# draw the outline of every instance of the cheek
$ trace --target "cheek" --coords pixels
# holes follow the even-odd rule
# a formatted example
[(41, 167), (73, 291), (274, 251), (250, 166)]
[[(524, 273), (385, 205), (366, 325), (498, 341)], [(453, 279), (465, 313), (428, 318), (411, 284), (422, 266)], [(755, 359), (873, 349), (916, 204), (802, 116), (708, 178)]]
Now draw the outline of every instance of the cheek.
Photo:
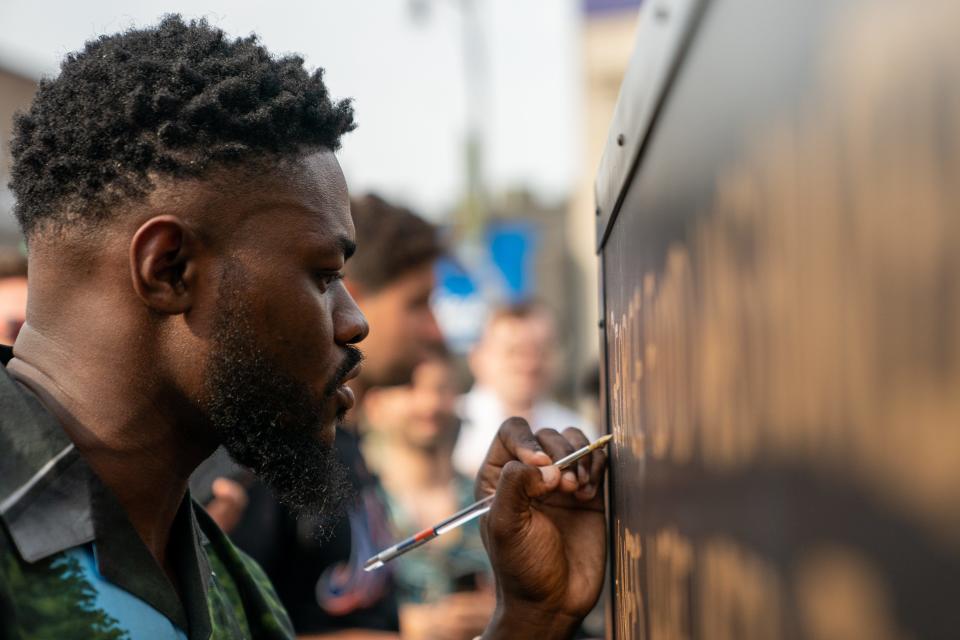
[(399, 310), (400, 317), (403, 317), (403, 324), (405, 325), (408, 335), (417, 337), (422, 339), (425, 334), (428, 327), (426, 320), (426, 315), (421, 308), (413, 307), (415, 308), (406, 308)]
[(302, 371), (315, 370), (330, 351), (333, 341), (333, 329), (332, 318), (325, 300), (320, 297), (302, 294), (298, 296), (285, 296), (268, 304), (264, 310), (265, 326), (263, 338), (266, 343), (264, 346), (281, 358), (292, 371)]
[(402, 431), (410, 421), (412, 413), (411, 408), (411, 404), (409, 400), (404, 399), (393, 402), (390, 407), (389, 414), (385, 417), (385, 421), (389, 424), (391, 429), (395, 431)]

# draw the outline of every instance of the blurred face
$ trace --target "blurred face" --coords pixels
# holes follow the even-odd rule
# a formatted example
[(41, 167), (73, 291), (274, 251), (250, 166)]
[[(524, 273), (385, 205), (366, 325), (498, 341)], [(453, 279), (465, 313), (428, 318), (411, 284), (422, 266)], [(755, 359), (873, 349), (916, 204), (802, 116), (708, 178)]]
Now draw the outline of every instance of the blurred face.
[(27, 279), (23, 277), (0, 278), (0, 344), (12, 345), (16, 338), (20, 328), (24, 324), (26, 306), (27, 290)]
[(384, 288), (372, 294), (366, 294), (361, 290), (357, 292), (357, 302), (373, 328), (364, 346), (366, 358), (362, 379), (369, 386), (389, 386), (407, 384), (411, 379), (413, 369), (427, 358), (431, 350), (442, 343), (443, 338), (430, 306), (430, 297), (436, 285), (432, 262), (410, 269)]
[(427, 449), (434, 449), (441, 446), (452, 446), (455, 440), (458, 424), (456, 409), (458, 390), (455, 381), (455, 373), (450, 363), (440, 360), (430, 359), (415, 367), (410, 385), (383, 388), (371, 390), (365, 402), (366, 414), (372, 428), (392, 438), (399, 438), (411, 446)]
[(474, 374), (478, 383), (492, 390), (502, 401), (511, 406), (529, 407), (547, 390), (551, 382), (554, 353), (553, 346), (554, 334), (552, 322), (544, 313), (522, 318), (503, 317), (495, 321), (488, 328), (472, 359)]
[(353, 404), (353, 395), (343, 384), (358, 373), (360, 354), (354, 345), (367, 335), (367, 323), (340, 280), (341, 269), (352, 251), (353, 231), (345, 183), (333, 153), (314, 153), (275, 179), (241, 198), (247, 214), (230, 238), (230, 248), (217, 264), (217, 282), (210, 306), (211, 330), (202, 374), (200, 403), (218, 438), (238, 463), (251, 467), (281, 500), (296, 511), (333, 512), (346, 495), (345, 476), (332, 450), (335, 423)]

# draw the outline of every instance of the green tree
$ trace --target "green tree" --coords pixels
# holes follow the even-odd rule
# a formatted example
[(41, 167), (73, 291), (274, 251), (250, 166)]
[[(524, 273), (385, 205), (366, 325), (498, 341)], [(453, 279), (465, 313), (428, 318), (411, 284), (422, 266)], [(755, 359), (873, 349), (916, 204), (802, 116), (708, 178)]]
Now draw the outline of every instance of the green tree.
[(5, 582), (17, 616), (17, 626), (22, 631), (24, 640), (38, 640), (52, 638), (83, 638), (91, 640), (125, 640), (129, 636), (118, 625), (118, 621), (96, 605), (97, 592), (86, 578), (78, 559), (68, 555), (62, 555), (30, 565), (21, 564), (13, 553), (5, 553)]

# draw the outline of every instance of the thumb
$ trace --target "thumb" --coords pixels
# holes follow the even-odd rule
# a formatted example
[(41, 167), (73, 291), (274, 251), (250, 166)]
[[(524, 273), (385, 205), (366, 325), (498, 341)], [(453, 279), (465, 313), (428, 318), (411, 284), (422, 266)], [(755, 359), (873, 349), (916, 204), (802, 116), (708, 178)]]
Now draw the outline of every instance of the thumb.
[(488, 526), (495, 538), (511, 537), (522, 531), (529, 519), (531, 499), (545, 495), (559, 486), (561, 475), (560, 470), (554, 466), (536, 467), (512, 460), (504, 466), (501, 472), (493, 504), (489, 515)]

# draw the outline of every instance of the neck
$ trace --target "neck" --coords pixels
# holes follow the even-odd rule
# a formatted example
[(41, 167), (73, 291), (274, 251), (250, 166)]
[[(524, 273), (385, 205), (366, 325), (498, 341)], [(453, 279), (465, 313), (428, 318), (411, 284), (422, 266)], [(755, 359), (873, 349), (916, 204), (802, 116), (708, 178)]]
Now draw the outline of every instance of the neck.
[(95, 331), (39, 331), (28, 324), (23, 327), (14, 347), (14, 357), (7, 367), (11, 375), (37, 395), (43, 403), (59, 420), (68, 436), (99, 478), (116, 496), (147, 548), (169, 574), (166, 550), (172, 523), (185, 494), (189, 475), (209, 451), (187, 437), (179, 425), (188, 424), (174, 415), (179, 402), (162, 388), (145, 358), (130, 357), (131, 352), (118, 347), (117, 341), (97, 341)]
[(531, 421), (534, 406), (536, 402), (535, 399), (505, 398), (495, 392), (493, 386), (482, 385), (481, 388), (498, 400), (502, 409), (504, 415), (511, 417), (516, 416)]
[(533, 405), (531, 404), (515, 402), (513, 403), (503, 403), (504, 414), (509, 417), (521, 417), (530, 422), (532, 422), (533, 412), (532, 413)]

